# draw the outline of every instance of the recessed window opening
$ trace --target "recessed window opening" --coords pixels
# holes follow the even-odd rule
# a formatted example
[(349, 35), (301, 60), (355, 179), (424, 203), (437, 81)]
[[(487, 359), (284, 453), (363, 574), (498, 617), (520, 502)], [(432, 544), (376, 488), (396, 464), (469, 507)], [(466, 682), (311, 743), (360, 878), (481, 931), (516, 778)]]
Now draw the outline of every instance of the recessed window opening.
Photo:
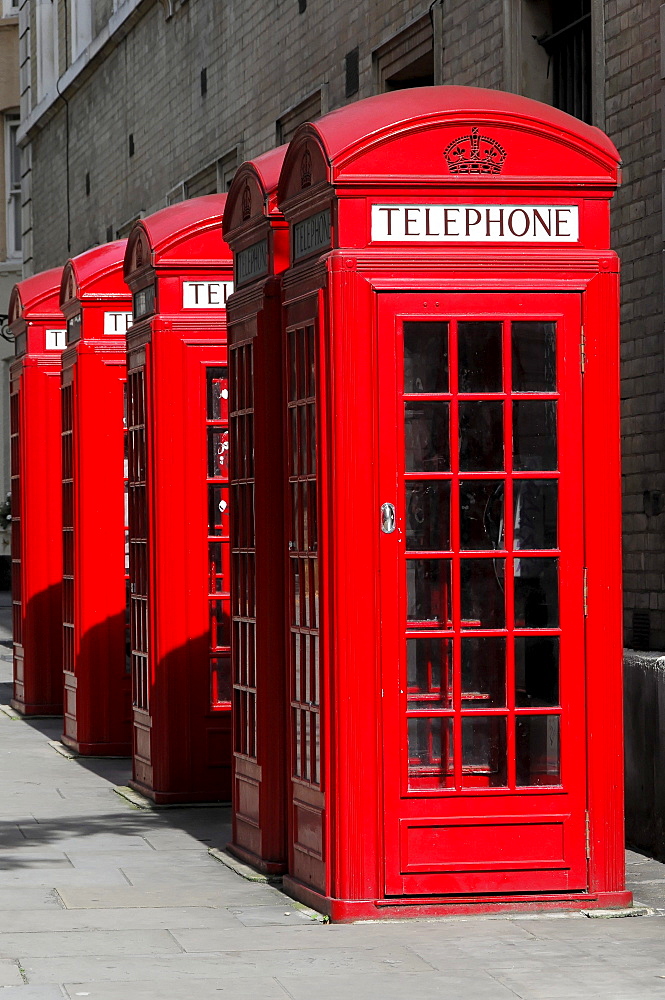
[(587, 122), (591, 120), (591, 0), (557, 0), (549, 4), (549, 29), (537, 39), (538, 44), (544, 49), (548, 57), (548, 74), (551, 78), (552, 92), (552, 105)]

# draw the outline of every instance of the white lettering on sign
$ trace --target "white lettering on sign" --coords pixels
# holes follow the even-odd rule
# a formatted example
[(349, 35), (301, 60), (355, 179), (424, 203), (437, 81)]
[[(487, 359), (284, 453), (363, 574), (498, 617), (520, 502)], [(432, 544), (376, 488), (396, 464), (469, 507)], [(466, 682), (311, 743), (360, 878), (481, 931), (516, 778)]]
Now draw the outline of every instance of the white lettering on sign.
[(236, 280), (239, 286), (256, 278), (267, 274), (269, 264), (267, 239), (264, 239), (238, 252), (235, 257)]
[(579, 239), (579, 207), (572, 205), (383, 205), (374, 204), (371, 215), (371, 239), (375, 242), (532, 242), (542, 243), (575, 242)]
[(119, 311), (117, 312), (104, 312), (104, 334), (111, 336), (125, 336), (132, 324), (133, 317), (132, 312)]
[(296, 261), (313, 253), (331, 247), (331, 210), (326, 209), (293, 225), (292, 230), (293, 260)]
[(63, 351), (66, 345), (66, 331), (65, 327), (60, 329), (45, 329), (45, 349), (50, 350)]
[(200, 282), (186, 281), (183, 284), (183, 309), (225, 309), (228, 297), (233, 293), (233, 282), (225, 281), (204, 281)]

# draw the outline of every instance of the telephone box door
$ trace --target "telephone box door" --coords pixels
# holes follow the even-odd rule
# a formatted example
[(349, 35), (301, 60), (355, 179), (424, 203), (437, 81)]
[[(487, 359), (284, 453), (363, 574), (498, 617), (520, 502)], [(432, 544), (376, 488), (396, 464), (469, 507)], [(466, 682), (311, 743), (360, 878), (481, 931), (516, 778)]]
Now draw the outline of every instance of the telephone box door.
[(584, 556), (582, 529), (582, 376), (580, 356), (580, 294), (504, 293), (382, 293), (379, 297), (379, 371), (380, 495), (376, 529), (380, 531), (386, 895), (539, 893), (581, 891), (587, 888), (585, 723)]

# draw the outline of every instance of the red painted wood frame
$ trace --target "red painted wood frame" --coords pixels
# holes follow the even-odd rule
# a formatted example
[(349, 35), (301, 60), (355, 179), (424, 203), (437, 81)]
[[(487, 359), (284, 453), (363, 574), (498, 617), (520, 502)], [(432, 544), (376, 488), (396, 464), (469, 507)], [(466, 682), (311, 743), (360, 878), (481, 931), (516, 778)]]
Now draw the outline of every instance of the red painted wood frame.
[(124, 274), (133, 294), (134, 324), (128, 337), (130, 590), (133, 691), (133, 786), (159, 803), (230, 800), (232, 745), (229, 593), (228, 392), (225, 301), (232, 288), (232, 254), (220, 237), (225, 195), (212, 195), (179, 203), (138, 222), (129, 235)]
[(122, 266), (126, 241), (119, 241), (91, 249), (67, 262), (63, 271), (60, 306), (67, 320), (67, 345), (62, 357), (62, 393), (63, 589), (64, 743), (83, 755), (129, 755), (131, 744), (130, 674), (127, 654), (126, 591), (125, 432), (124, 409), (126, 330), (131, 317), (129, 292), (123, 281)]
[[(441, 86), (381, 95), (299, 127), (288, 149), (277, 198), (291, 231), (291, 268), (283, 275), (287, 442), (286, 522), (296, 521), (288, 551), (291, 793), (287, 892), (338, 919), (484, 911), (617, 906), (631, 901), (624, 884), (622, 790), (620, 510), (617, 259), (609, 249), (609, 201), (618, 181), (618, 153), (603, 133), (542, 104), (499, 92)], [(594, 501), (602, 473), (603, 511)]]
[(9, 302), (9, 327), (15, 341), (15, 359), (10, 366), (10, 414), (12, 525), (13, 685), (12, 707), (24, 715), (62, 715), (62, 638), (61, 615), (62, 585), (62, 483), (60, 452), (60, 397), (61, 355), (65, 338), (65, 321), (58, 304), (62, 271), (61, 267), (38, 274), (15, 285)]
[(287, 857), (286, 816), (286, 705), (284, 567), (284, 514), (281, 487), (284, 457), (281, 364), (281, 293), (279, 275), (288, 265), (288, 234), (285, 221), (276, 206), (276, 188), (285, 152), (285, 145), (241, 166), (231, 184), (224, 216), (224, 233), (234, 253), (236, 290), (228, 304), (230, 383), (232, 571), (232, 654), (234, 689), (234, 755), (233, 832), (229, 850), (265, 873), (284, 872)]

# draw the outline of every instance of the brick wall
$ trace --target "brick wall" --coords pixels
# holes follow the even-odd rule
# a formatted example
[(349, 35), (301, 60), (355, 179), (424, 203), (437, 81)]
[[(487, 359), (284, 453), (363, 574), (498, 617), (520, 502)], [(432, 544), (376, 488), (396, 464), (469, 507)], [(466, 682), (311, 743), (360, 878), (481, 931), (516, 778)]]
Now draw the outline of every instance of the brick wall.
[(624, 494), (624, 576), (627, 644), (632, 643), (632, 610), (650, 610), (651, 648), (665, 649), (665, 515), (645, 514), (644, 491), (665, 490), (665, 407), (663, 313), (663, 291), (661, 182), (663, 163), (660, 110), (661, 101), (659, 3), (655, 0), (645, 0), (637, 5), (631, 0), (607, 0), (605, 7), (606, 57), (606, 130), (619, 149), (623, 162), (623, 183), (613, 204), (612, 226), (614, 245), (622, 260), (622, 422)]
[[(169, 20), (161, 3), (152, 3), (127, 35), (68, 99), (71, 250), (74, 254), (106, 239), (109, 227), (115, 232), (127, 220), (165, 205), (165, 193), (238, 145), (244, 159), (274, 147), (277, 119), (306, 96), (321, 87), (323, 111), (345, 103), (345, 55), (359, 45), (360, 92), (352, 100), (374, 93), (372, 51), (430, 9), (428, 0), (375, 0), (364, 5), (348, 0), (333, 5), (309, 3), (305, 12), (299, 15), (297, 1), (200, 0), (178, 6)], [(67, 147), (63, 137), (64, 116), (62, 109), (33, 140), (34, 271), (56, 265), (63, 260), (63, 180)], [(207, 69), (207, 94), (201, 95), (200, 77), (203, 68)], [(85, 174), (90, 174), (90, 194), (86, 197)], [(134, 142), (134, 156), (129, 156), (129, 134)]]

